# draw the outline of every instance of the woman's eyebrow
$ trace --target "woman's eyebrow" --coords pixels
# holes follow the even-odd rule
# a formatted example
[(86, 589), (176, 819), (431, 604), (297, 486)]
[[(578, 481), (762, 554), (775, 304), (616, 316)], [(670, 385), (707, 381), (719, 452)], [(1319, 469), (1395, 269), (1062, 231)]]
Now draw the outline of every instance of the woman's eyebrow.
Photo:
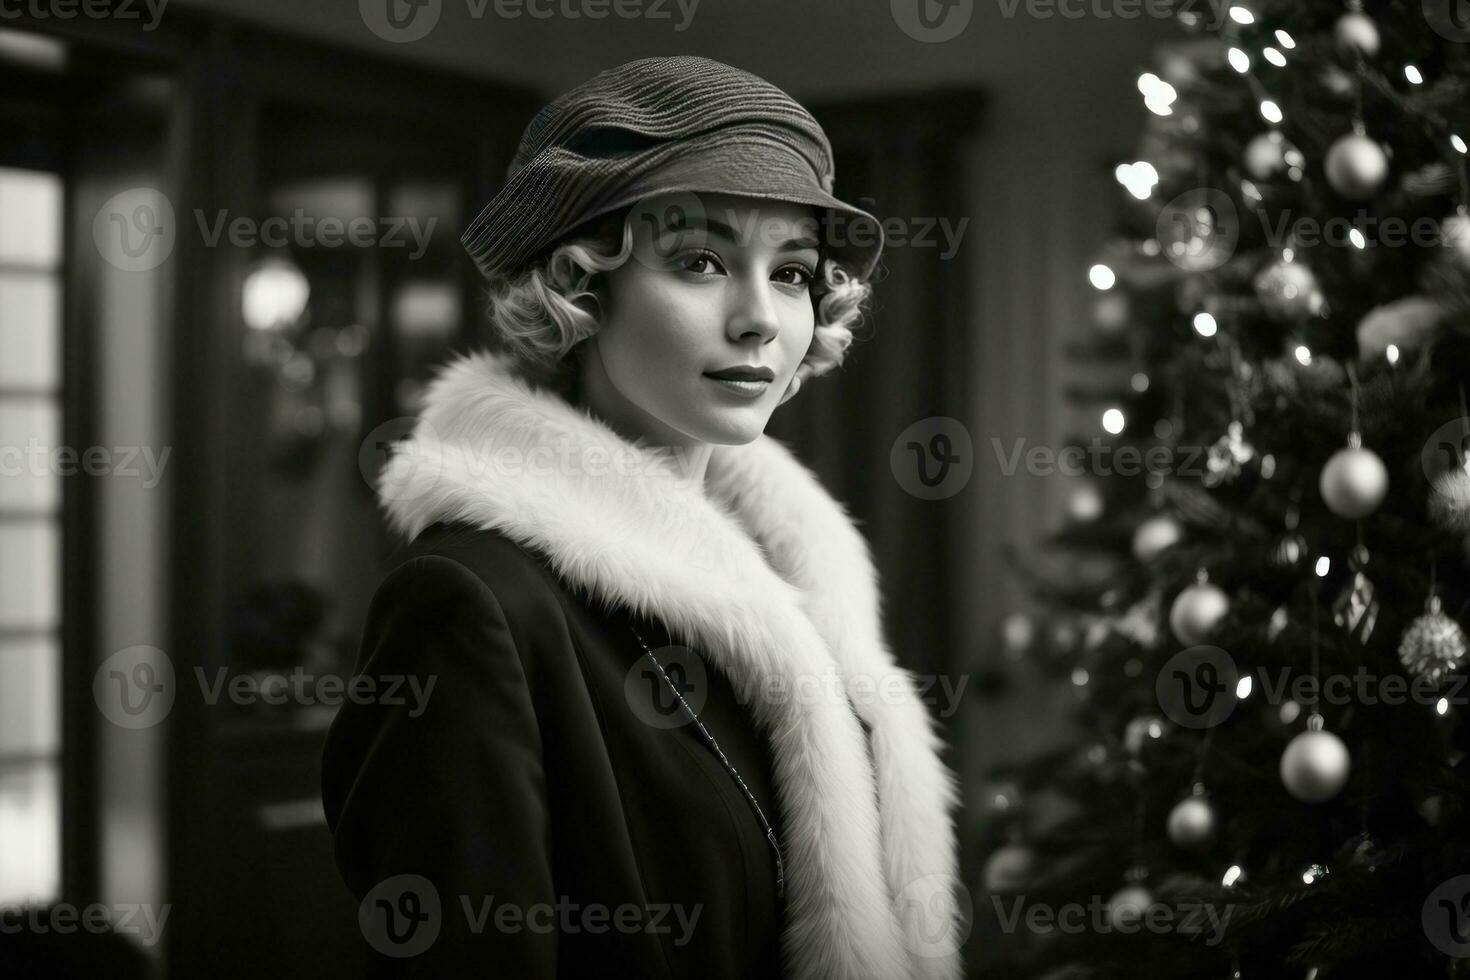
[[(724, 238), (733, 243), (741, 240), (732, 226), (716, 218), (706, 215), (703, 220), (707, 230)], [(801, 234), (776, 245), (777, 250), (784, 250), (790, 248), (818, 248), (820, 243), (817, 237), (811, 234)]]

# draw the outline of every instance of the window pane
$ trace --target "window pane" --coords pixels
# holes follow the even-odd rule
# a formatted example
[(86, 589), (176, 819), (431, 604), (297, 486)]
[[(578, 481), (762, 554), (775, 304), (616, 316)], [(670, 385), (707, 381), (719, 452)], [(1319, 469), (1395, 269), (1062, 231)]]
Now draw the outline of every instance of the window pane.
[(60, 299), (58, 277), (53, 274), (0, 269), (0, 387), (20, 386), (30, 389), (54, 390), (58, 386), (59, 376)]
[[(43, 514), (54, 512), (59, 504), (59, 466), (63, 461), (57, 454), (61, 438), (59, 413), (53, 399), (38, 397), (6, 397), (0, 394), (0, 510), (9, 512), (19, 510)], [(80, 460), (72, 460), (75, 469)]]
[(55, 762), (49, 762), (0, 767), (0, 903), (52, 902), (58, 896), (60, 868), (59, 839), (59, 780)]
[(59, 263), (61, 251), (62, 182), (53, 174), (0, 167), (0, 264), (25, 266), (46, 269), (53, 268)]
[(59, 651), (55, 638), (44, 637), (24, 640), (0, 640), (0, 759), (23, 754), (53, 754), (59, 751)]
[(59, 532), (54, 520), (8, 520), (0, 523), (0, 628), (25, 628), (52, 631), (58, 626)]

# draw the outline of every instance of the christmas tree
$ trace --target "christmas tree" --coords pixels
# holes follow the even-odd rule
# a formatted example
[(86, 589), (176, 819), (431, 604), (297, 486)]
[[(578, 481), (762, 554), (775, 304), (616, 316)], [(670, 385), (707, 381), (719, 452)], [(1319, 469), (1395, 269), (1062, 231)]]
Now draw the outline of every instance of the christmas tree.
[(1088, 274), (1097, 293), (1095, 330), (1073, 349), (1089, 379), (1068, 391), (1101, 426), (1076, 437), (1072, 463), (1084, 474), (1064, 526), (1046, 542), (1045, 558), (1016, 557), (1038, 604), (1004, 630), (1018, 670), (1044, 670), (1074, 689), (1078, 740), (990, 773), (977, 816), (984, 854), (972, 887), (980, 976), (1013, 978), (1357, 978), (1470, 976), (1470, 702), (1464, 624), (1470, 621), (1470, 216), (1470, 19), (1451, 0), (1353, 4), (1244, 0), (1233, 6), (1180, 5), (1180, 35), (1138, 79), (1145, 127), (1137, 160), (1118, 161), (1119, 229)]

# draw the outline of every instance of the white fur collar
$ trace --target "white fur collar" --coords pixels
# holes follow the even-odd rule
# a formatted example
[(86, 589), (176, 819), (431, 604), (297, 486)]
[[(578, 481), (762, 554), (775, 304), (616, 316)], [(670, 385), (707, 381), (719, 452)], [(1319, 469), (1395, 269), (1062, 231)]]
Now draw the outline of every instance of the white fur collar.
[[(792, 977), (948, 980), (959, 976), (964, 925), (956, 906), (958, 883), (952, 810), (958, 798), (954, 777), (939, 759), (940, 740), (907, 671), (897, 666), (881, 635), (877, 578), (867, 544), (845, 511), (784, 445), (765, 435), (746, 446), (715, 446), (702, 488), (685, 479), (670, 457), (622, 437), (595, 417), (514, 373), (505, 358), (479, 351), (445, 365), (430, 386), (408, 452), (398, 452), (380, 478), (379, 495), (394, 527), (411, 538), (439, 519), (498, 529), (518, 543), (546, 553), (561, 579), (664, 621), (674, 638), (705, 655), (726, 674), (772, 740), (775, 784), (783, 818), (789, 921), (783, 943)], [(872, 730), (872, 762), (847, 697)]]

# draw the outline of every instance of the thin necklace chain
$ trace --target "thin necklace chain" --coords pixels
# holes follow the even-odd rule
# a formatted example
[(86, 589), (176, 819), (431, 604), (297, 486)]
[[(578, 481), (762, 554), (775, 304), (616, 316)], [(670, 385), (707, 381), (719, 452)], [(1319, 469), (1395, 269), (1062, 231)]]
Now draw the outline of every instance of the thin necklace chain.
[(775, 860), (777, 896), (784, 899), (784, 863), (779, 842), (757, 801), (736, 769), (729, 761), (717, 742), (685, 700), (678, 688), (670, 679), (637, 628), (629, 624), (632, 631), (662, 679), (674, 693), (682, 707), (721, 762), (740, 787), (763, 828)]

